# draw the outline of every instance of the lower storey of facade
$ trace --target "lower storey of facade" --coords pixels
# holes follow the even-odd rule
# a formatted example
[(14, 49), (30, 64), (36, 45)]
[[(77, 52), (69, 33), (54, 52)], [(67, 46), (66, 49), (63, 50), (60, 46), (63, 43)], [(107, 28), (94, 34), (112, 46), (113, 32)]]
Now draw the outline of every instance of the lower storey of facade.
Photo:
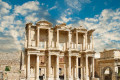
[(72, 51), (63, 52), (53, 51), (27, 51), (27, 54), (25, 58), (26, 59), (25, 62), (26, 79), (29, 80), (93, 80), (94, 76), (94, 53), (89, 52), (87, 53), (83, 53), (79, 54), (81, 53), (74, 51), (76, 52)]

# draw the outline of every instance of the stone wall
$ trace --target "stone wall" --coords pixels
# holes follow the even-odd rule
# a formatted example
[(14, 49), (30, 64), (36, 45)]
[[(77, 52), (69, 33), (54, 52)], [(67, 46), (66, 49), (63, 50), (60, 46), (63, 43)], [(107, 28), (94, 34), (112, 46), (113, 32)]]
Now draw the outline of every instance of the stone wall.
[[(20, 50), (19, 52), (9, 53), (0, 53), (0, 72), (3, 73), (3, 80), (5, 79), (10, 80), (19, 80), (20, 78), (21, 72), (21, 68), (23, 63), (21, 62), (23, 62), (23, 58), (22, 57), (23, 54)], [(9, 67), (9, 71), (6, 71), (6, 67), (8, 66)]]

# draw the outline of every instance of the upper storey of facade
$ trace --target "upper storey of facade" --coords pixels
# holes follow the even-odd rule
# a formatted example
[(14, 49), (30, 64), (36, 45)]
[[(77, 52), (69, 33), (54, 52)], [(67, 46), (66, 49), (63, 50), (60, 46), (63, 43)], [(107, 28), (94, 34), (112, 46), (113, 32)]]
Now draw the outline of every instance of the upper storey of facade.
[(32, 25), (32, 23), (30, 23), (26, 24), (26, 29), (25, 29), (26, 31), (25, 46), (26, 49), (30, 49), (43, 50), (53, 50), (55, 49), (63, 51), (69, 50), (84, 51), (88, 50), (92, 50), (94, 49), (93, 42), (93, 34), (94, 30), (89, 30), (89, 31), (81, 26), (76, 28), (73, 28), (68, 26), (67, 27), (65, 23), (58, 25), (57, 25), (54, 27), (52, 27), (52, 24), (50, 22), (46, 21), (40, 21), (35, 24), (37, 25)]

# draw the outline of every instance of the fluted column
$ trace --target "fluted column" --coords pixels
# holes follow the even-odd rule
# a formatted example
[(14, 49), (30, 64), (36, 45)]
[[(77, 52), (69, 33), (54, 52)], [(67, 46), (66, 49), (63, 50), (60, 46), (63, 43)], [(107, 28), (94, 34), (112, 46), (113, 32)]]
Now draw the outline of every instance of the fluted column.
[(89, 80), (89, 76), (88, 69), (88, 56), (86, 54), (86, 80)]
[(39, 55), (37, 55), (36, 58), (36, 80), (39, 80)]
[(30, 54), (28, 54), (27, 57), (27, 80), (30, 80)]

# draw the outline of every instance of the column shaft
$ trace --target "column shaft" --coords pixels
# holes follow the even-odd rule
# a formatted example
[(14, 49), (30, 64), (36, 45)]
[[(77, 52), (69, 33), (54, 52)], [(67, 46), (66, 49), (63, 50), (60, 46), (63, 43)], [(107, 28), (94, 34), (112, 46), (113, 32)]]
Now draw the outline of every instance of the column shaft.
[(92, 36), (92, 50), (94, 50), (94, 42), (93, 33)]
[(78, 32), (76, 30), (76, 49), (78, 49)]
[(87, 32), (85, 35), (85, 49), (88, 49), (87, 40)]
[(88, 68), (88, 56), (86, 56), (86, 80), (89, 80)]
[(48, 59), (47, 68), (46, 72), (47, 70), (47, 78), (50, 78), (51, 74), (51, 55), (48, 55)]
[(29, 24), (28, 29), (28, 47), (31, 46), (31, 29), (30, 31), (31, 27)]
[(39, 47), (39, 43), (40, 35), (40, 30), (37, 26), (37, 47)]
[(80, 59), (81, 63), (80, 61), (81, 71), (81, 80), (83, 80), (83, 56), (81, 56), (81, 61)]
[(58, 49), (59, 47), (59, 30), (57, 30), (57, 44), (56, 42)]
[(36, 80), (39, 80), (39, 56), (37, 54), (36, 59)]
[(68, 44), (67, 48), (71, 49), (70, 48), (70, 44), (71, 40), (70, 42), (71, 38), (70, 31), (68, 33)]
[(57, 79), (56, 80), (60, 79), (59, 78), (59, 56), (56, 56), (56, 77)]
[(94, 57), (93, 56), (92, 61), (93, 59), (92, 64), (93, 62), (92, 69), (93, 67), (92, 71), (93, 69), (92, 73), (93, 72), (92, 76), (94, 79)]
[(50, 29), (48, 29), (48, 47), (49, 49), (51, 44), (50, 37)]
[(71, 78), (71, 56), (69, 56), (68, 59), (68, 65), (69, 69), (68, 67), (69, 74), (68, 72), (69, 78)]
[(78, 57), (76, 55), (76, 77), (78, 80)]
[(27, 57), (27, 80), (30, 80), (30, 54), (28, 54)]

